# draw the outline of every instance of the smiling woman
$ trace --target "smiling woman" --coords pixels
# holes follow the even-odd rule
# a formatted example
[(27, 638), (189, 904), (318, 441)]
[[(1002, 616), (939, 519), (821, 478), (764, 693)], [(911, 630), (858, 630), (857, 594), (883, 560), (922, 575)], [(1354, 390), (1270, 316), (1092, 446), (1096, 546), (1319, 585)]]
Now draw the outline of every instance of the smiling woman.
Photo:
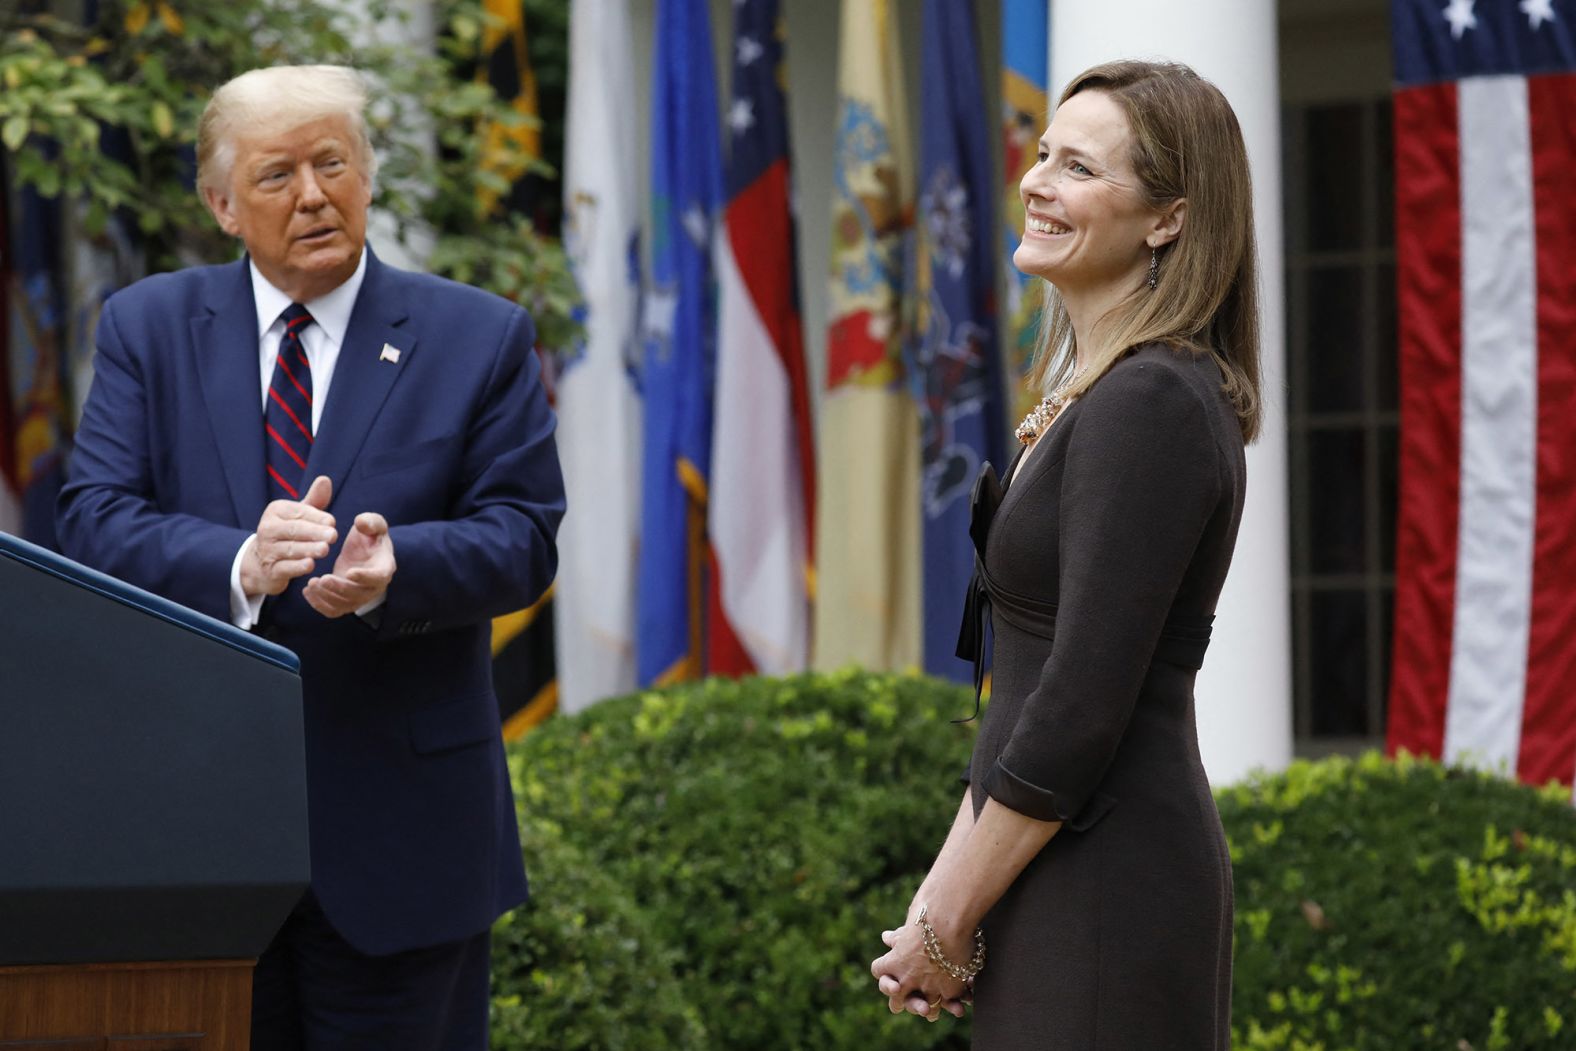
[(1219, 89), (1183, 65), (1117, 61), (1088, 70), (1070, 83), (1040, 144), (1039, 161), (1023, 178), (1019, 191), (1030, 219), (1014, 264), (1047, 280), (1045, 322), (1029, 382), (1047, 391), (1063, 388), (1068, 400), (1082, 395), (1130, 348), (1157, 341), (1211, 355), (1223, 372), (1225, 393), (1235, 408), (1247, 442), (1258, 436), (1258, 287), (1250, 170), (1237, 118)]
[(1069, 85), (1020, 188), (1027, 220), (1015, 264), (1048, 282), (1048, 320), (1033, 377), (1049, 395), (1019, 431), (1025, 446), (1001, 486), (989, 468), (977, 487), (973, 524), (977, 569), (964, 631), (977, 661), (992, 664), (993, 686), (951, 833), (872, 972), (893, 1010), (959, 1013), (972, 995), (975, 1051), (1085, 1051), (1094, 1047), (1225, 1051), (1230, 1046), (1231, 862), (1198, 750), (1193, 691), (1240, 524), (1245, 488), (1244, 442), (1257, 430), (1258, 349), (1253, 238), (1246, 155), (1236, 121), (1220, 92), (1184, 66), (1123, 61), (1089, 70)]
[(1039, 146), (1038, 163), (1023, 177), (1021, 190), (1026, 210), (1025, 230), (1013, 262), (1024, 273), (1044, 278), (1058, 288), (1069, 311), (1077, 313), (1075, 328), (1092, 332), (1094, 322), (1139, 285), (1155, 252), (1177, 238), (1186, 216), (1186, 199), (1173, 199), (1157, 210), (1149, 205), (1132, 166), (1133, 140), (1123, 113), (1107, 93), (1088, 90), (1068, 99), (1057, 111)]

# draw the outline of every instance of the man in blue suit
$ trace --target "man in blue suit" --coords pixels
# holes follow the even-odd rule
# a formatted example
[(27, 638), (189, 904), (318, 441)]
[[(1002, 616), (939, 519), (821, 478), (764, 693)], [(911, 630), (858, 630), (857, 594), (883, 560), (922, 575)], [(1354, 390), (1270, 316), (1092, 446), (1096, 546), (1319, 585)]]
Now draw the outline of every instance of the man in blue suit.
[(244, 260), (147, 278), (109, 299), (98, 324), (95, 376), (57, 516), (61, 543), (71, 557), (286, 645), (301, 656), (313, 876), (311, 888), (259, 962), (254, 983), (253, 1049), (479, 1050), (487, 1047), (488, 929), (497, 915), (525, 900), (526, 887), (490, 672), (490, 618), (534, 602), (556, 572), (554, 536), (565, 506), (562, 482), (529, 316), (516, 305), (465, 286), (384, 266), (364, 243), (375, 161), (362, 116), (368, 98), (358, 74), (338, 66), (252, 70), (216, 91), (199, 126), (199, 189), (220, 226), (245, 244)]

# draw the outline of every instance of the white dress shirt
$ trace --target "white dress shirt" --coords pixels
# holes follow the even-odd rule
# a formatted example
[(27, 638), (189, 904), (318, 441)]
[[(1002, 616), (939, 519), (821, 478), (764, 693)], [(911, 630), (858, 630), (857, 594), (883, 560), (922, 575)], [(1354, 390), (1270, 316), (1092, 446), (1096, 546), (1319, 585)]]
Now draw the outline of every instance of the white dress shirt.
[[(364, 249), (357, 267), (349, 279), (328, 294), (303, 304), (315, 322), (304, 327), (300, 338), (310, 366), (312, 382), (311, 429), (317, 433), (338, 358), (367, 266), (367, 254)], [(294, 302), (261, 274), (254, 262), (248, 262), (257, 314), (259, 369), (259, 429), (267, 406), (268, 394), (285, 328), (281, 314)], [(255, 532), (244, 542), (233, 561), (230, 582), (232, 623), (246, 631), (258, 622), (264, 595), (248, 596), (241, 587), (241, 563), (257, 540)], [(356, 612), (362, 615), (381, 604), (379, 599)]]

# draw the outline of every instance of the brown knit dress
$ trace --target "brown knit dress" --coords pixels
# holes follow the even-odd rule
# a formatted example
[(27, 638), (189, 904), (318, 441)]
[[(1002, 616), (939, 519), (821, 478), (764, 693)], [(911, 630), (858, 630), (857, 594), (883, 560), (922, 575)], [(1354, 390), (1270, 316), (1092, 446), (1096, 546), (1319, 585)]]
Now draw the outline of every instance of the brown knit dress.
[(977, 596), (986, 596), (992, 630), (992, 693), (968, 774), (976, 816), (988, 797), (1029, 816), (1066, 823), (983, 921), (989, 960), (974, 989), (973, 1048), (985, 1051), (1229, 1051), (1233, 887), (1228, 849), (1197, 749), (1193, 686), (1236, 538), (1244, 501), (1245, 464), (1241, 432), (1214, 360), (1150, 344), (1129, 354), (1063, 413), (1003, 493), (986, 479), (976, 500)]

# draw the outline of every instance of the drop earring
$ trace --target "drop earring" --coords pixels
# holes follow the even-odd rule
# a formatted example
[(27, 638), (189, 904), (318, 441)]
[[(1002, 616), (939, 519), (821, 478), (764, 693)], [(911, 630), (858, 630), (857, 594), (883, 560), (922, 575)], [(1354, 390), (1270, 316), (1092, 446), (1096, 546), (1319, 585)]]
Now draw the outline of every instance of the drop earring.
[(1153, 290), (1157, 287), (1158, 273), (1158, 247), (1152, 247), (1152, 252), (1151, 261), (1149, 266), (1147, 282), (1149, 289)]

